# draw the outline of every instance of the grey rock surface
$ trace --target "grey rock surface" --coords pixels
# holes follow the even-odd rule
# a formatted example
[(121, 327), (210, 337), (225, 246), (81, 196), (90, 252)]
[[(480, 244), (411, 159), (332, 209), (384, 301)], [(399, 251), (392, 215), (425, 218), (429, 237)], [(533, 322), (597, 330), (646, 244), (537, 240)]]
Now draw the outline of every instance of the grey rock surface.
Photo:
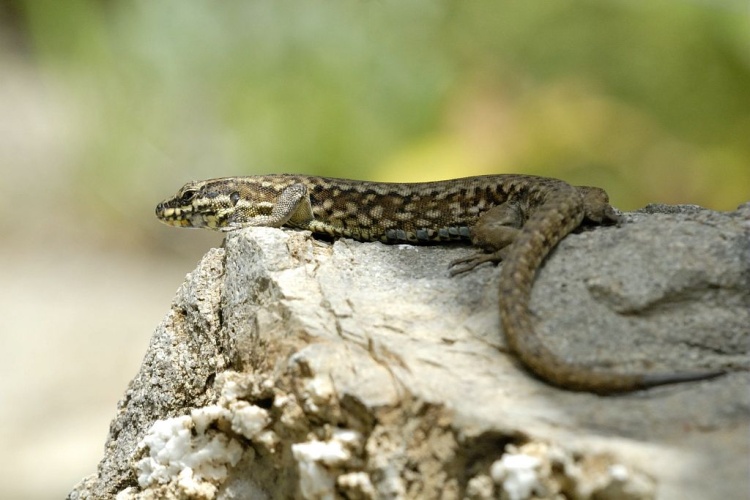
[(464, 247), (410, 247), (341, 240), (329, 245), (312, 239), (308, 233), (259, 228), (228, 234), (223, 248), (211, 250), (181, 287), (163, 323), (157, 329), (141, 369), (119, 405), (97, 473), (83, 480), (68, 498), (406, 498), (527, 498), (531, 497), (703, 499), (741, 498), (750, 488), (748, 469), (750, 420), (750, 204), (732, 213), (718, 213), (694, 207), (653, 206), (625, 215), (624, 224), (572, 234), (561, 243), (539, 273), (531, 301), (538, 332), (559, 356), (618, 371), (666, 371), (726, 368), (731, 373), (716, 379), (609, 397), (558, 390), (533, 378), (505, 352), (497, 311), (497, 268), (488, 265), (453, 279), (447, 275), (448, 262), (474, 250)]

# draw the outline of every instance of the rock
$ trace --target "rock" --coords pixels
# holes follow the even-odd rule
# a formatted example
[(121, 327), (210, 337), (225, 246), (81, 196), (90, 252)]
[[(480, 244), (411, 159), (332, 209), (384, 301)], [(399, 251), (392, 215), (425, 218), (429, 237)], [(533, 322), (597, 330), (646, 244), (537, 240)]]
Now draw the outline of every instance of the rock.
[(560, 244), (539, 273), (531, 301), (538, 332), (559, 356), (620, 371), (667, 371), (724, 368), (732, 372), (720, 378), (610, 397), (559, 390), (533, 378), (506, 353), (497, 310), (497, 268), (487, 265), (455, 279), (447, 275), (448, 262), (473, 251), (469, 248), (392, 246), (343, 240), (328, 245), (303, 232), (256, 228), (228, 234), (223, 248), (210, 250), (182, 285), (164, 322), (157, 328), (142, 367), (119, 404), (97, 473), (81, 481), (68, 498), (122, 499), (179, 498), (510, 498), (684, 499), (741, 498), (750, 487), (747, 471), (750, 382), (750, 204), (733, 213), (718, 213), (696, 207), (652, 207), (626, 215), (624, 224), (572, 234)]

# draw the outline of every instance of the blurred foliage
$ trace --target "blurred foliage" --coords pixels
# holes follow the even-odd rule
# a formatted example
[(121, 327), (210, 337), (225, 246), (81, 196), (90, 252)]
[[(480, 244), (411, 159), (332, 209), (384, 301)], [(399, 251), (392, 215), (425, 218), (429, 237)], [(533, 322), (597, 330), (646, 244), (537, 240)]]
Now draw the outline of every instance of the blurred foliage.
[(5, 35), (0, 38), (0, 64), (11, 59), (29, 63), (51, 97), (61, 101), (65, 119), (56, 119), (69, 144), (48, 166), (66, 171), (64, 196), (72, 207), (98, 227), (140, 228), (149, 239), (158, 231), (151, 214), (153, 205), (192, 178), (287, 171), (377, 180), (414, 181), (496, 172), (535, 173), (607, 188), (618, 208), (631, 209), (649, 202), (692, 203), (729, 210), (750, 198), (750, 26), (745, 1), (704, 2), (671, 0), (518, 2), (425, 0), (225, 1), (17, 0), (0, 4)]

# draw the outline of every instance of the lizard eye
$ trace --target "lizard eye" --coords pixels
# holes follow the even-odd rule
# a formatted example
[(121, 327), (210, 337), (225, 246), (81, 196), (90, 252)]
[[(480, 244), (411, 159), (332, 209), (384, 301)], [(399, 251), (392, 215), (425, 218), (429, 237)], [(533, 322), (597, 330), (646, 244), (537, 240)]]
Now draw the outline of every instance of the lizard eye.
[(184, 204), (190, 203), (197, 193), (197, 190), (193, 189), (188, 189), (183, 192), (180, 196), (179, 201)]
[(236, 206), (240, 199), (240, 195), (239, 193), (235, 191), (230, 194), (230, 200), (233, 206)]

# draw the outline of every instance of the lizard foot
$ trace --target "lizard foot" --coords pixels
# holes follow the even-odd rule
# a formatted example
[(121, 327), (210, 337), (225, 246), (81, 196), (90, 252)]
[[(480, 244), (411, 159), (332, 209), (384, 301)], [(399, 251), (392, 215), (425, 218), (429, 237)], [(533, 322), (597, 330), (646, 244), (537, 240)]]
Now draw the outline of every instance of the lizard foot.
[(455, 276), (472, 270), (481, 264), (488, 262), (492, 262), (497, 263), (501, 261), (506, 252), (501, 251), (497, 251), (492, 253), (476, 253), (472, 255), (454, 260), (449, 265), (450, 270), (449, 272), (450, 276)]

